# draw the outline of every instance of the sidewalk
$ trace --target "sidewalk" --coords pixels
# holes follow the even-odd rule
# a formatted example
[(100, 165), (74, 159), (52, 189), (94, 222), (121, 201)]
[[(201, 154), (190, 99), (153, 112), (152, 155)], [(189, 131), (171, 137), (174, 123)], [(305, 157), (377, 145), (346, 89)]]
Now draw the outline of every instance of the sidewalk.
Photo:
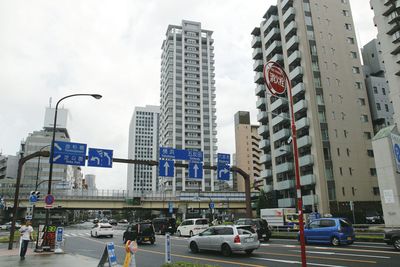
[(41, 267), (43, 266), (48, 267), (55, 266), (59, 267), (82, 266), (97, 266), (100, 260), (91, 258), (79, 255), (69, 254), (55, 254), (50, 252), (36, 253), (30, 248), (28, 250), (26, 255), (25, 260), (21, 261), (19, 255), (19, 249), (15, 248), (11, 250), (8, 250), (7, 247), (0, 243), (0, 267), (11, 267), (18, 266)]

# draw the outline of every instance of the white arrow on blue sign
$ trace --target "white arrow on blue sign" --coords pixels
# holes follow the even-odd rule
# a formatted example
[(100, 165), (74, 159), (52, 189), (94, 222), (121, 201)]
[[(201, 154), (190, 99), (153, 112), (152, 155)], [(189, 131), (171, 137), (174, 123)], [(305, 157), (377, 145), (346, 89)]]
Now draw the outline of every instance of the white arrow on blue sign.
[(170, 177), (174, 177), (174, 161), (172, 160), (159, 160), (159, 176)]
[(49, 159), (50, 163), (52, 160), (54, 164), (76, 165), (77, 166), (85, 166), (86, 154), (86, 150), (87, 146), (86, 144), (76, 143), (69, 142), (55, 141), (54, 146), (54, 154)]
[(230, 166), (227, 164), (218, 164), (217, 168), (218, 180), (229, 180), (230, 178), (230, 170), (229, 172)]
[(189, 162), (189, 178), (198, 179), (202, 179), (203, 177), (203, 164), (200, 162)]
[(112, 168), (113, 150), (100, 149), (94, 148), (89, 148), (88, 159), (87, 166), (97, 167), (101, 167)]

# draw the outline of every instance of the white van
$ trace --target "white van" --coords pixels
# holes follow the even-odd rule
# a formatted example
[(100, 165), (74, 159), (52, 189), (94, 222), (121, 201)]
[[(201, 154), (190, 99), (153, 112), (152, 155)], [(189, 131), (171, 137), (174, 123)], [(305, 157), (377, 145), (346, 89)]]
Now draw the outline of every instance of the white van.
[(180, 236), (191, 236), (196, 235), (205, 230), (209, 228), (208, 220), (206, 219), (199, 218), (197, 219), (189, 219), (185, 220), (181, 223), (177, 229), (177, 235)]

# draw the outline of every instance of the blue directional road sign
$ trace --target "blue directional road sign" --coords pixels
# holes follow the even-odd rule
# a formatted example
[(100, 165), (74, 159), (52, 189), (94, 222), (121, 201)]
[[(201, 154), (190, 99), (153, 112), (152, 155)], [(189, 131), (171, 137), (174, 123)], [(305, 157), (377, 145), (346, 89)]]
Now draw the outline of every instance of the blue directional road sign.
[(54, 146), (54, 154), (50, 159), (50, 163), (52, 160), (54, 164), (61, 164), (70, 165), (85, 166), (86, 154), (86, 150), (87, 146), (86, 144), (76, 143), (69, 142), (55, 141)]
[(218, 153), (217, 156), (218, 163), (223, 164), (228, 164), (229, 166), (230, 162), (230, 154), (228, 154)]
[(218, 181), (219, 180), (229, 180), (230, 178), (230, 166), (227, 164), (220, 164), (220, 162), (217, 166)]
[(186, 160), (196, 162), (202, 162), (203, 160), (203, 153), (202, 151), (190, 150), (186, 150), (176, 149), (165, 147), (160, 147), (160, 158), (163, 159), (167, 159)]
[(204, 178), (203, 177), (203, 164), (200, 162), (189, 162), (189, 178), (200, 179)]
[(210, 204), (209, 202), (209, 205), (210, 209), (214, 209), (215, 205), (212, 201)]
[(100, 149), (94, 148), (89, 148), (88, 159), (87, 166), (98, 167), (112, 168), (113, 150)]
[(169, 159), (175, 159), (175, 149), (167, 147), (160, 147), (160, 158)]
[(173, 160), (159, 160), (159, 176), (170, 177), (174, 177), (174, 164)]

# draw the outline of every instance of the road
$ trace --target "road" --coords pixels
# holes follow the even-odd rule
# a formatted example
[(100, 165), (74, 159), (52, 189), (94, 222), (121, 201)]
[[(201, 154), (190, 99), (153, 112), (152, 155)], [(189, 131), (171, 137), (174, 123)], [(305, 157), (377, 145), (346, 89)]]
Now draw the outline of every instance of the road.
[[(192, 254), (188, 248), (188, 238), (171, 236), (171, 245), (172, 261), (183, 261), (204, 263), (223, 267), (234, 266), (249, 266), (253, 267), (270, 266), (300, 266), (300, 247), (295, 240), (272, 239), (268, 242), (261, 244), (261, 247), (250, 256), (243, 254), (235, 254), (229, 257), (225, 257), (216, 252), (201, 252), (197, 254)], [(396, 266), (400, 261), (400, 252), (395, 251), (393, 248), (384, 244), (359, 242), (349, 246), (334, 247), (321, 245), (317, 246), (311, 245), (307, 245), (307, 266), (339, 267), (356, 266), (362, 267), (369, 266)], [(106, 243), (110, 242), (114, 242), (116, 250), (117, 259), (119, 264), (123, 263), (125, 257), (124, 246), (122, 243), (122, 229), (116, 229), (113, 238), (94, 238), (90, 237), (90, 229), (78, 228), (65, 228), (65, 251), (69, 253), (73, 253), (100, 259)], [(162, 265), (165, 259), (164, 250), (165, 236), (157, 235), (155, 245), (146, 244), (140, 245), (136, 257), (137, 266), (144, 267), (157, 267)]]

